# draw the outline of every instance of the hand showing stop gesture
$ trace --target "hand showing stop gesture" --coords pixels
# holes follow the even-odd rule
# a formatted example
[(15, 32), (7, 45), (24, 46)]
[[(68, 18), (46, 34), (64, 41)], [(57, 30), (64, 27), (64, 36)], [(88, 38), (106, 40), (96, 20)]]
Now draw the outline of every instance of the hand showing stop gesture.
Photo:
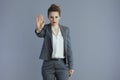
[(45, 23), (44, 19), (42, 15), (39, 15), (36, 20), (36, 28), (38, 32), (41, 31), (42, 28), (44, 27)]

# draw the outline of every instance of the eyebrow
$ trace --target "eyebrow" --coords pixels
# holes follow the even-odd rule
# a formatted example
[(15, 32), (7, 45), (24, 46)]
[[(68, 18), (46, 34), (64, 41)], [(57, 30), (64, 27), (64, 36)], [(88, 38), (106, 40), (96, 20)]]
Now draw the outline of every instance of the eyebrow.
[(52, 17), (59, 17), (57, 16), (49, 16)]

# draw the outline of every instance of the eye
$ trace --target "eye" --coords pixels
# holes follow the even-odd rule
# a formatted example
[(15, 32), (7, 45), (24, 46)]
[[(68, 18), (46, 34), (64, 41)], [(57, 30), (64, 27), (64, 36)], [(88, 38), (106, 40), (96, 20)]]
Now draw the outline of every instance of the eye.
[(53, 16), (50, 16), (50, 18), (53, 18)]
[(58, 18), (58, 16), (55, 16), (55, 18)]

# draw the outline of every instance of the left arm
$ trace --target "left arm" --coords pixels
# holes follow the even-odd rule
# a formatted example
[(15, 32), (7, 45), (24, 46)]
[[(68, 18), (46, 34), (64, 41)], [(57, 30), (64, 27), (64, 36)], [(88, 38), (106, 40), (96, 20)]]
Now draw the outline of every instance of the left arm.
[(69, 73), (71, 76), (74, 72), (73, 67), (73, 57), (71, 45), (70, 32), (69, 28), (68, 27), (67, 38), (67, 53), (68, 59), (69, 69)]

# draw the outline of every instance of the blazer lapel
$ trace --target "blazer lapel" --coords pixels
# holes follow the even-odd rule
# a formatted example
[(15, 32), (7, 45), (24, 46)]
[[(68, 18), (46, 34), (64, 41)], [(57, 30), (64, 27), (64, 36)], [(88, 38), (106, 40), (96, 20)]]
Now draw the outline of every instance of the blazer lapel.
[(64, 43), (64, 55), (66, 59), (65, 60), (65, 64), (67, 61), (67, 54), (65, 44), (66, 46), (66, 37), (65, 28), (63, 26), (59, 25), (60, 27), (61, 32), (63, 37)]
[(52, 30), (51, 26), (52, 28), (51, 24), (49, 24), (48, 29), (48, 34), (50, 38), (51, 46), (52, 50), (53, 48), (53, 43), (52, 40), (53, 42), (52, 34)]
[(64, 40), (65, 40), (65, 32), (64, 27), (63, 27), (60, 25), (59, 24), (61, 32)]
[(48, 29), (49, 35), (51, 39), (52, 37), (52, 33), (51, 24), (49, 24)]

